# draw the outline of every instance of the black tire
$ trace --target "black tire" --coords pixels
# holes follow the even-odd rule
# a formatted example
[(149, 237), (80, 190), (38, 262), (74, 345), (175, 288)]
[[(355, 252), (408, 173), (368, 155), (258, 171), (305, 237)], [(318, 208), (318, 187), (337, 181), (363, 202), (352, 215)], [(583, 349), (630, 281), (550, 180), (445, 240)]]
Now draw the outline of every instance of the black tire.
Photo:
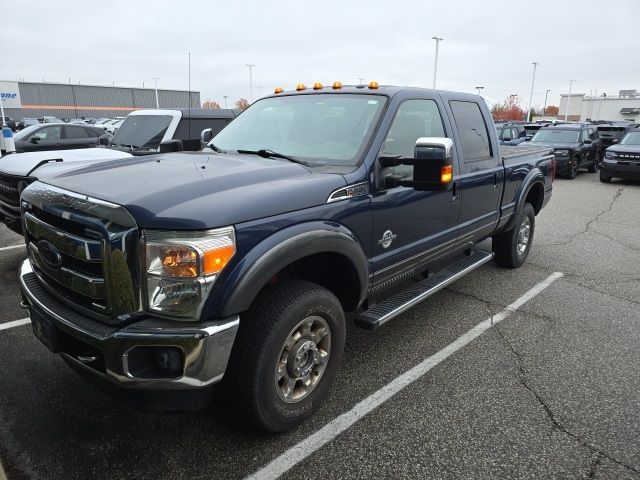
[[(225, 379), (229, 386), (239, 415), (257, 428), (275, 432), (291, 429), (304, 421), (325, 401), (339, 369), (344, 349), (346, 335), (345, 318), (340, 302), (330, 291), (314, 283), (296, 279), (284, 281), (272, 287), (267, 287), (258, 297), (248, 312), (241, 316), (240, 325)], [(322, 319), (330, 329), (330, 350), (325, 367), (314, 387), (295, 403), (287, 403), (280, 396), (276, 379), (276, 368), (281, 359), (285, 342), (299, 323), (309, 317)]]
[(595, 152), (597, 153), (594, 154), (594, 159), (592, 164), (589, 165), (588, 170), (589, 173), (596, 173), (598, 169), (598, 167), (600, 163), (601, 158), (600, 153)]
[[(535, 212), (533, 206), (526, 202), (523, 207), (517, 214), (516, 221), (514, 227), (497, 235), (492, 238), (492, 249), (495, 255), (493, 260), (500, 266), (508, 268), (519, 268), (526, 260), (531, 248), (535, 227)], [(529, 227), (528, 240), (523, 252), (518, 250), (521, 228), (525, 223), (528, 218)]]
[(580, 162), (578, 157), (574, 155), (570, 160), (567, 173), (567, 178), (572, 180), (576, 178), (578, 173)]
[(600, 173), (599, 178), (601, 182), (605, 183), (609, 183), (612, 181), (612, 177), (611, 177), (607, 175), (606, 174), (603, 169), (600, 169)]

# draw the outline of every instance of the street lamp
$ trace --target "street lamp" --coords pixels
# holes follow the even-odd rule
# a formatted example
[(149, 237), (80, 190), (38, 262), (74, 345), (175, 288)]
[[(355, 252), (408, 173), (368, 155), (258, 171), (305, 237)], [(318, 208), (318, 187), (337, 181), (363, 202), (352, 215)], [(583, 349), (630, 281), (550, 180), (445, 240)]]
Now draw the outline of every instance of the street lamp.
[(474, 88), (478, 90), (478, 96), (482, 95), (481, 94), (481, 90), (484, 89), (484, 86), (477, 86)]
[(159, 109), (159, 102), (157, 84), (157, 79), (158, 81), (159, 77), (152, 77), (153, 81), (154, 79), (155, 93), (156, 105), (156, 109)]
[(529, 101), (528, 105), (527, 118), (528, 123), (531, 119), (531, 115), (532, 99), (534, 87), (536, 70), (537, 66), (540, 63), (533, 61), (535, 62), (532, 62), (533, 66), (533, 70), (531, 86)]
[(546, 109), (548, 94), (550, 91), (550, 89), (547, 89), (545, 94), (545, 98), (543, 110), (543, 115), (546, 116)]
[(436, 87), (437, 70), (438, 64), (439, 43), (445, 39), (435, 36), (431, 38), (436, 41), (435, 56), (434, 70), (433, 85), (433, 89), (437, 88)]
[(564, 120), (567, 121), (568, 117), (570, 102), (572, 90), (572, 84), (578, 80), (576, 80), (572, 79), (568, 81), (570, 82), (569, 91), (565, 113)]
[(253, 101), (253, 91), (252, 72), (252, 68), (256, 66), (255, 64), (245, 64), (249, 69), (250, 90), (250, 99), (252, 103)]
[(227, 109), (227, 100), (228, 96), (226, 95), (223, 96), (224, 100), (225, 109)]

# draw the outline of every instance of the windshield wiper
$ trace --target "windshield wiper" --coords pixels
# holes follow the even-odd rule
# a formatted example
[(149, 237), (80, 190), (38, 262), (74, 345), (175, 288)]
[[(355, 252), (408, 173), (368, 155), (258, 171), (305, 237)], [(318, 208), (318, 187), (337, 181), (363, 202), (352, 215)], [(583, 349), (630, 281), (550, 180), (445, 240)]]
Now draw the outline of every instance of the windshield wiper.
[(210, 143), (206, 145), (206, 147), (211, 148), (214, 152), (219, 153), (227, 153), (227, 152), (221, 149), (214, 144), (212, 143)]
[(242, 150), (240, 149), (236, 151), (241, 154), (251, 154), (258, 155), (264, 158), (277, 158), (284, 159), (289, 161), (307, 166), (311, 166), (309, 163), (296, 158), (279, 153), (269, 149), (251, 150)]

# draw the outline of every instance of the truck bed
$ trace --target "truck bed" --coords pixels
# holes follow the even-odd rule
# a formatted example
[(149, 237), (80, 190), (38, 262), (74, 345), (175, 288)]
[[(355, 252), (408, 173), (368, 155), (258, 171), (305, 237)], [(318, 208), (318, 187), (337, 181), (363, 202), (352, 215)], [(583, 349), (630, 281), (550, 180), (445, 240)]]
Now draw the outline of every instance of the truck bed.
[(517, 159), (521, 160), (526, 157), (532, 157), (530, 158), (539, 157), (553, 153), (553, 149), (551, 147), (539, 146), (532, 146), (528, 145), (524, 146), (518, 146), (500, 145), (500, 151), (504, 162), (518, 158)]

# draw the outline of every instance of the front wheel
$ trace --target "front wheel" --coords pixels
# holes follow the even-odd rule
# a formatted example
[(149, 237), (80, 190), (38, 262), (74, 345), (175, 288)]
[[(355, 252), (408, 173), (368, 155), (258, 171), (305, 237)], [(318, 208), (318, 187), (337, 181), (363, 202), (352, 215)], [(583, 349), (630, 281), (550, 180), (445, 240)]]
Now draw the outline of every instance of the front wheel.
[(231, 383), (232, 391), (240, 415), (258, 428), (274, 432), (287, 430), (300, 424), (316, 410), (326, 399), (338, 371), (344, 349), (346, 335), (344, 314), (338, 299), (328, 290), (316, 284), (301, 280), (287, 280), (272, 287), (267, 287), (258, 297), (247, 314), (241, 317), (240, 326), (226, 378)]
[(492, 242), (492, 249), (495, 255), (494, 260), (500, 266), (510, 268), (517, 268), (524, 264), (529, 254), (533, 238), (535, 226), (535, 210), (531, 204), (526, 203), (518, 214), (514, 227), (493, 237)]
[(608, 176), (601, 167), (599, 178), (601, 182), (606, 183), (610, 183), (612, 179), (612, 177)]
[(578, 156), (575, 156), (570, 159), (569, 165), (569, 169), (567, 174), (567, 178), (572, 180), (576, 178), (578, 173), (579, 167), (579, 160)]

